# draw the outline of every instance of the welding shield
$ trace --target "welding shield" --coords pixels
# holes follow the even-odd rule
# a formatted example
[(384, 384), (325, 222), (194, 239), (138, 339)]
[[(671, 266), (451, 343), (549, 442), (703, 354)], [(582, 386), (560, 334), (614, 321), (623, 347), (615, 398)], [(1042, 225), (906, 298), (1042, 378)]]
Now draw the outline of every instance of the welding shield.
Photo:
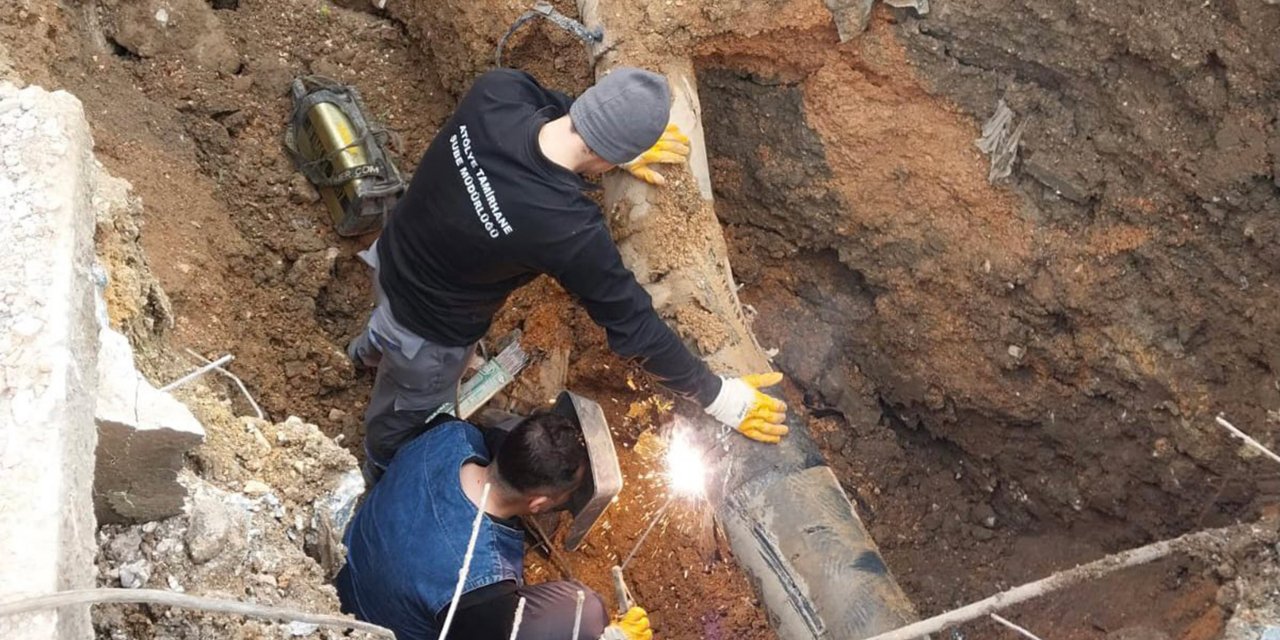
[[(561, 391), (550, 411), (567, 417), (581, 429), (589, 457), (589, 470), (582, 484), (565, 504), (555, 511), (531, 517), (539, 536), (552, 537), (558, 528), (561, 518), (559, 511), (567, 511), (570, 516), (569, 528), (564, 541), (564, 548), (569, 551), (575, 551), (594, 527), (622, 488), (623, 480), (613, 441), (603, 410), (599, 404), (587, 398), (568, 391)], [(477, 425), (505, 432), (511, 430), (522, 418), (503, 411), (482, 410), (472, 419)], [(491, 442), (491, 449), (500, 446), (501, 434), (486, 434), (486, 440)]]

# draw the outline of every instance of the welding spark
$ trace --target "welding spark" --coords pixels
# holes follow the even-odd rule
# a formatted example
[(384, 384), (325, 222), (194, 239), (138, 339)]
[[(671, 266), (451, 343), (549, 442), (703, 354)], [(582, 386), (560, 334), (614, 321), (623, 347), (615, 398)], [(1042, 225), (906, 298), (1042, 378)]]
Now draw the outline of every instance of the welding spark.
[(680, 429), (673, 433), (666, 454), (667, 472), (670, 490), (675, 495), (691, 497), (702, 497), (705, 493), (707, 466), (703, 456), (703, 451), (693, 444), (686, 433)]

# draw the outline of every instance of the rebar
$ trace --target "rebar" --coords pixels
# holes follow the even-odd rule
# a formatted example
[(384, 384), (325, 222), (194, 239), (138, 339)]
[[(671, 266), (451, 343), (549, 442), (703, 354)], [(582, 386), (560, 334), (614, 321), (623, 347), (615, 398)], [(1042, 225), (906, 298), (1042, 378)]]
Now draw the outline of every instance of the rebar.
[(163, 392), (168, 392), (185, 384), (209, 372), (219, 368), (234, 359), (234, 355), (228, 354), (209, 363), (158, 389)]

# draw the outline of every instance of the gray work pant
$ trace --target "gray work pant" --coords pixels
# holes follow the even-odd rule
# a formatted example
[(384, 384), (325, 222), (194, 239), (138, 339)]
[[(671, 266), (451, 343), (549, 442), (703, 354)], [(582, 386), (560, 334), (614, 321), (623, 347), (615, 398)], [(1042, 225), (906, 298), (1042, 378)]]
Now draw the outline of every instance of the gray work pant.
[(377, 370), (369, 404), (364, 415), (365, 432), (366, 476), (373, 472), (374, 480), (386, 468), (399, 448), (420, 433), (419, 423), (445, 403), (457, 405), (459, 381), (474, 350), (475, 344), (461, 347), (439, 345), (413, 333), (395, 319), (379, 282), (375, 246), (360, 255), (374, 268), (374, 286), (378, 302), (363, 331), (348, 344), (348, 356), (369, 366), (376, 366)]
[(517, 594), (527, 599), (518, 636), (522, 640), (564, 640), (571, 637), (575, 618), (577, 593), (580, 589), (585, 595), (579, 635), (575, 640), (597, 640), (609, 622), (609, 617), (601, 597), (589, 588), (576, 581), (557, 581), (519, 588)]

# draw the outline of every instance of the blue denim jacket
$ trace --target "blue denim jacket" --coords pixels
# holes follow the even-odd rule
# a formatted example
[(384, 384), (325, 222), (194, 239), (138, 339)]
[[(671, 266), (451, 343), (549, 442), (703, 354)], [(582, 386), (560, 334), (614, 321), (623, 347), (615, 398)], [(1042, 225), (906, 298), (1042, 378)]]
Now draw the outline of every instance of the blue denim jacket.
[[(349, 528), (344, 541), (348, 549), (348, 563), (336, 582), (344, 608), (359, 618), (392, 629), (400, 640), (434, 640), (439, 635), (435, 617), (450, 605), (477, 508), (462, 491), (458, 470), (469, 460), (487, 465), (490, 459), (480, 430), (464, 421), (452, 421), (437, 426), (401, 448), (383, 476), (366, 499)], [(484, 516), (463, 593), (505, 580), (523, 581), (523, 532)]]

